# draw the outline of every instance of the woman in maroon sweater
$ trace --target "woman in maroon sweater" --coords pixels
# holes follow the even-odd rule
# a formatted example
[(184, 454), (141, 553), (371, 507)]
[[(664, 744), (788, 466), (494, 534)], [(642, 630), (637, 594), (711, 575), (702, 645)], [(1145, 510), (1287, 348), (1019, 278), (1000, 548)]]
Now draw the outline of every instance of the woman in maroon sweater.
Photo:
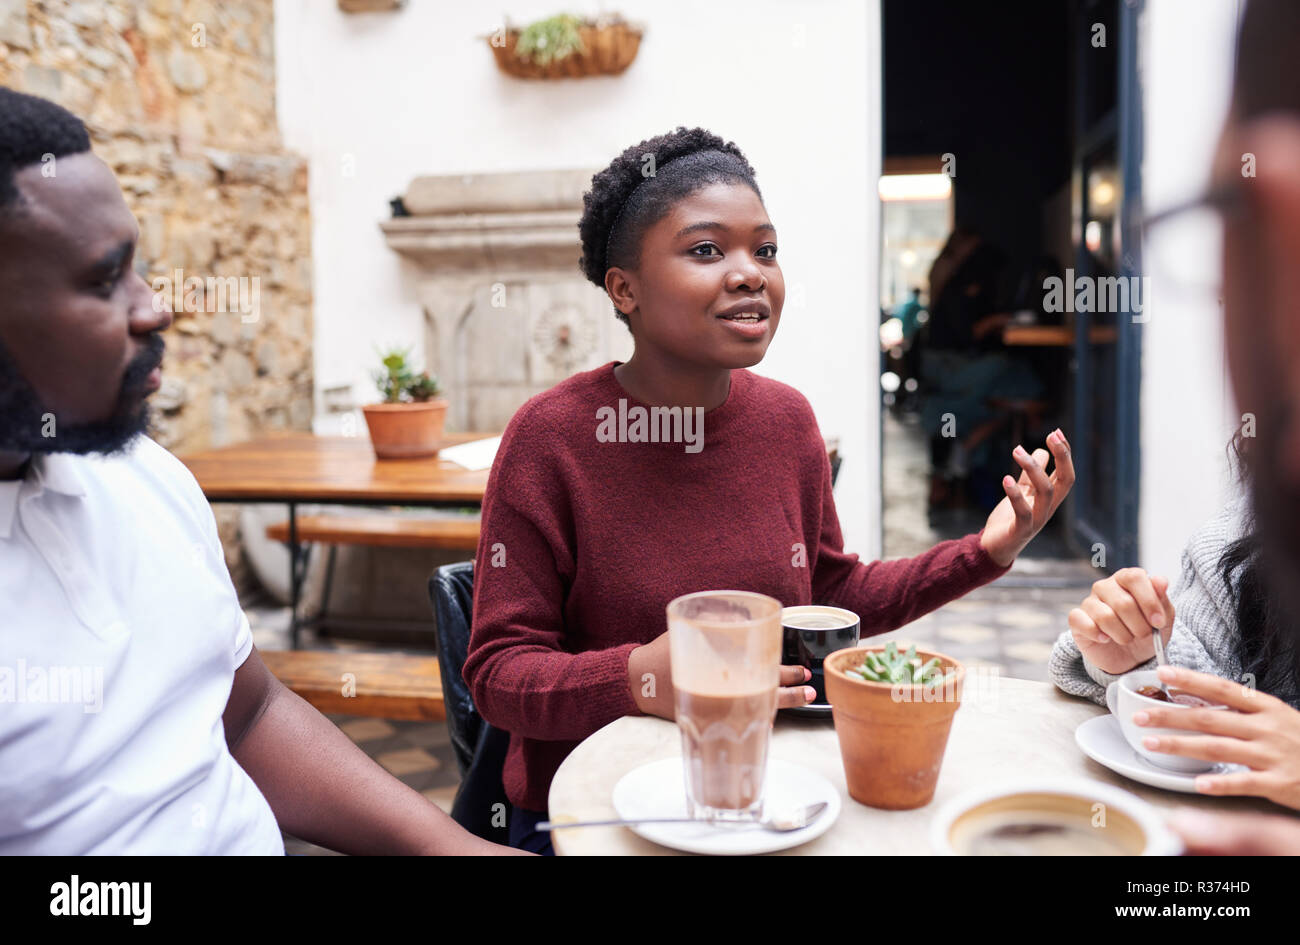
[[(1056, 466), (1049, 479), (1047, 450), (1014, 452), (1023, 474), (1003, 479), (1007, 495), (979, 534), (944, 543), (913, 559), (867, 563), (844, 551), (824, 444), (808, 401), (795, 389), (745, 370), (761, 361), (779, 323), (785, 293), (774, 232), (751, 169), (738, 148), (700, 129), (678, 130), (631, 147), (593, 179), (580, 225), (585, 275), (605, 290), (635, 339), (632, 359), (575, 375), (523, 405), (507, 427), (487, 486), (476, 565), (473, 628), (464, 674), (482, 717), (512, 735), (504, 773), (512, 844), (545, 851), (550, 841), (533, 828), (545, 814), (549, 785), (562, 760), (582, 739), (625, 714), (674, 715), (664, 608), (673, 597), (704, 589), (733, 588), (769, 594), (788, 606), (823, 602), (859, 613), (864, 636), (892, 630), (999, 576), (1051, 515), (1075, 479), (1067, 442), (1059, 429), (1047, 438)], [(813, 697), (805, 669), (784, 667), (780, 705), (802, 705)]]

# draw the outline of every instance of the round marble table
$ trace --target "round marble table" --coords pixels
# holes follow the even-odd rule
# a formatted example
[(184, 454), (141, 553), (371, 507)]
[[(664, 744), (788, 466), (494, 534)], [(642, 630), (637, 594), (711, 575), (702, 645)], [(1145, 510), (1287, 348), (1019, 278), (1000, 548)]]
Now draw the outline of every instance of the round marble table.
[[(965, 700), (955, 716), (934, 798), (928, 806), (908, 811), (886, 811), (863, 805), (849, 798), (832, 720), (777, 719), (770, 756), (809, 767), (827, 778), (840, 793), (844, 806), (835, 824), (818, 839), (785, 852), (792, 855), (932, 854), (929, 838), (930, 818), (947, 800), (971, 788), (1027, 777), (1082, 777), (1120, 786), (1165, 811), (1189, 805), (1209, 810), (1253, 810), (1279, 812), (1286, 810), (1261, 799), (1203, 796), (1160, 790), (1123, 778), (1084, 755), (1073, 740), (1076, 727), (1105, 709), (1062, 693), (1050, 684), (995, 676), (974, 687), (967, 683)], [(680, 755), (680, 738), (676, 724), (653, 717), (624, 717), (594, 733), (569, 755), (555, 776), (549, 795), (549, 814), (553, 820), (597, 820), (617, 817), (610, 800), (615, 785), (625, 773), (647, 762)], [(671, 855), (677, 852), (640, 838), (625, 826), (560, 829), (553, 834), (554, 849), (561, 855)]]

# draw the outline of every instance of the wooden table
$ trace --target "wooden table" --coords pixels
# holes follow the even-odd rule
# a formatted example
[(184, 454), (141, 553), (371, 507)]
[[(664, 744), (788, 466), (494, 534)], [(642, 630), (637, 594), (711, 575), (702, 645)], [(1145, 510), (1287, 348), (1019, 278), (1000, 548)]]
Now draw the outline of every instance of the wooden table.
[[(835, 824), (818, 839), (785, 853), (792, 855), (930, 854), (930, 819), (947, 800), (972, 788), (1023, 778), (1085, 778), (1120, 786), (1166, 812), (1185, 805), (1215, 811), (1242, 810), (1288, 812), (1262, 799), (1199, 796), (1165, 791), (1129, 781), (1086, 757), (1073, 741), (1077, 725), (1105, 711), (1092, 703), (1063, 694), (1050, 684), (995, 676), (982, 682), (976, 691), (968, 680), (965, 700), (955, 716), (934, 798), (928, 806), (910, 811), (885, 811), (863, 805), (848, 797), (835, 730), (830, 720), (777, 720), (770, 756), (803, 765), (826, 777), (839, 791), (844, 806)], [(675, 724), (654, 717), (626, 717), (609, 724), (585, 740), (562, 764), (549, 791), (549, 814), (552, 820), (616, 818), (611, 801), (614, 786), (625, 773), (643, 764), (680, 754), (680, 736)], [(620, 827), (561, 829), (553, 834), (554, 849), (561, 855), (680, 855)]]
[[(1006, 326), (1002, 333), (1002, 341), (1007, 346), (1058, 347), (1073, 348), (1076, 338), (1076, 332), (1074, 326), (1038, 325), (1022, 325), (1013, 323)], [(1117, 329), (1112, 324), (1088, 328), (1088, 341), (1092, 344), (1114, 344), (1117, 339)]]
[[(270, 435), (234, 445), (191, 453), (180, 457), (198, 481), (209, 501), (353, 504), (358, 505), (414, 505), (430, 507), (451, 507), (481, 504), (489, 471), (471, 471), (438, 457), (392, 460), (377, 460), (368, 439), (361, 437), (328, 437), (296, 432)], [(449, 433), (440, 444), (444, 447), (497, 435), (490, 433)]]
[[(403, 505), (433, 508), (481, 506), (489, 471), (471, 471), (438, 457), (392, 460), (377, 460), (368, 439), (361, 437), (326, 437), (297, 432), (270, 435), (225, 447), (195, 452), (179, 457), (195, 477), (209, 502), (285, 503), (288, 507), (289, 525), (291, 620), (291, 644), (296, 650), (299, 636), (298, 604), (307, 564), (297, 536), (296, 514), (299, 503), (319, 503), (376, 506)], [(449, 433), (440, 445), (444, 447), (490, 437), (495, 433)]]

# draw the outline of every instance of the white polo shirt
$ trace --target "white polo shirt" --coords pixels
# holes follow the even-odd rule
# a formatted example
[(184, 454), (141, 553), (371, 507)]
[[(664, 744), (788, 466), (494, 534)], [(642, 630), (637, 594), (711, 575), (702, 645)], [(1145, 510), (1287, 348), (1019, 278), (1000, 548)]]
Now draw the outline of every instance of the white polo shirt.
[(125, 454), (109, 458), (51, 454), (34, 457), (24, 481), (0, 481), (0, 854), (284, 854), (282, 839), (269, 803), (228, 751), (222, 722), (235, 671), (252, 651), (252, 637), (225, 565), (211, 510), (189, 471), (160, 445), (140, 435)]

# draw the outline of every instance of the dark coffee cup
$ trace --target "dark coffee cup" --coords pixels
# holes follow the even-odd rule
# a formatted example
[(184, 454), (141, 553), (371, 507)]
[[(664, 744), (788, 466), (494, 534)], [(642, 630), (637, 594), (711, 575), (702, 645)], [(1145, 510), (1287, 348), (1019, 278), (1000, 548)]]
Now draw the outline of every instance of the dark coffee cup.
[(853, 612), (837, 607), (817, 605), (805, 605), (784, 608), (782, 612), (783, 638), (783, 663), (787, 665), (803, 665), (813, 673), (810, 682), (816, 692), (815, 704), (827, 704), (823, 666), (824, 660), (831, 652), (858, 645), (860, 633), (860, 619)]

